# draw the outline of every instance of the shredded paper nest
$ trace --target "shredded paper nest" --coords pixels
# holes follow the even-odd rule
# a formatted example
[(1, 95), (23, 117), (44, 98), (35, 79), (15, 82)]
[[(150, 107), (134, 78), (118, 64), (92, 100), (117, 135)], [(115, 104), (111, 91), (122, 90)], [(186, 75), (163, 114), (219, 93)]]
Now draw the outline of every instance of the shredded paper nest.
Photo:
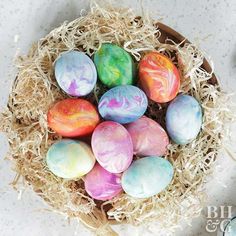
[[(212, 171), (213, 164), (219, 151), (223, 144), (225, 124), (232, 120), (229, 96), (221, 91), (218, 84), (211, 82), (212, 72), (208, 72), (201, 67), (204, 57), (202, 53), (191, 44), (183, 42), (179, 44), (169, 40), (163, 43), (158, 40), (161, 34), (155, 22), (147, 17), (138, 17), (129, 9), (102, 8), (93, 3), (89, 13), (69, 23), (65, 23), (51, 32), (31, 47), (28, 55), (19, 57), (17, 61), (18, 73), (10, 94), (7, 110), (1, 114), (1, 130), (6, 133), (10, 144), (10, 157), (14, 162), (17, 175), (13, 183), (14, 187), (20, 182), (31, 186), (35, 192), (45, 200), (54, 210), (64, 214), (70, 218), (75, 217), (81, 221), (99, 235), (116, 235), (108, 225), (116, 223), (129, 223), (133, 225), (147, 224), (151, 222), (157, 222), (159, 227), (168, 229), (173, 233), (180, 221), (187, 220), (199, 215), (205, 200), (205, 196), (203, 192), (203, 184), (208, 176)], [(105, 42), (111, 42), (119, 45), (132, 54), (137, 63), (144, 54), (151, 50), (156, 50), (170, 56), (181, 72), (181, 92), (194, 96), (201, 104), (204, 112), (202, 129), (199, 135), (192, 143), (182, 146), (171, 143), (168, 148), (168, 152), (165, 158), (172, 162), (175, 172), (173, 180), (169, 186), (159, 194), (147, 199), (135, 199), (123, 193), (110, 201), (100, 202), (94, 200), (88, 196), (84, 188), (83, 179), (71, 180), (64, 180), (53, 175), (48, 169), (45, 162), (45, 156), (48, 149), (60, 137), (47, 128), (46, 114), (48, 110), (54, 103), (67, 97), (59, 88), (54, 77), (53, 63), (60, 53), (74, 49), (83, 51), (91, 56)], [(147, 115), (164, 125), (165, 107), (150, 102)], [(97, 106), (97, 101), (104, 89), (98, 84), (93, 93), (87, 98)]]

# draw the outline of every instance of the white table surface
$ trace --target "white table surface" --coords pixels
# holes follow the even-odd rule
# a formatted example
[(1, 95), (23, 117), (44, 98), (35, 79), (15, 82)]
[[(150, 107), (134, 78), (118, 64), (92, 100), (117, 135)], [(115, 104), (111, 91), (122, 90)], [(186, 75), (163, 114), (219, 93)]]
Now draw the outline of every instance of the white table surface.
[[(174, 28), (193, 42), (199, 43), (200, 48), (210, 55), (215, 65), (215, 71), (223, 86), (228, 91), (234, 91), (236, 88), (236, 0), (200, 0), (196, 1), (184, 0), (171, 0), (167, 1), (159, 0), (142, 0), (145, 10), (149, 10), (152, 16), (157, 19), (161, 18), (163, 22)], [(72, 20), (79, 16), (81, 8), (88, 8), (89, 1), (75, 0), (42, 0), (38, 1), (26, 0), (0, 0), (0, 104), (2, 109), (6, 103), (8, 95), (14, 76), (15, 71), (12, 61), (17, 51), (21, 53), (26, 53), (31, 43), (42, 37), (55, 27), (59, 26), (64, 20)], [(8, 147), (5, 136), (1, 134), (0, 141), (0, 235), (5, 236), (69, 236), (74, 235), (87, 236), (92, 234), (82, 226), (73, 221), (69, 225), (66, 219), (62, 216), (55, 213), (44, 211), (47, 207), (30, 189), (23, 193), (21, 200), (18, 200), (18, 193), (12, 189), (9, 185), (14, 176), (10, 163), (4, 160)], [(209, 205), (232, 205), (236, 206), (236, 162), (224, 154), (222, 154), (218, 160), (222, 168), (217, 168), (213, 176), (207, 186), (209, 197)], [(216, 233), (208, 234), (205, 229), (206, 221), (204, 216), (194, 220), (192, 226), (183, 225), (183, 231), (175, 234), (178, 235), (191, 236), (198, 235), (206, 236), (209, 235), (216, 235)], [(135, 228), (126, 226), (123, 230), (117, 229), (122, 232), (121, 235), (127, 236), (150, 235), (146, 231), (140, 232)], [(133, 7), (138, 12), (140, 12), (140, 1), (130, 0), (120, 0), (119, 5)]]

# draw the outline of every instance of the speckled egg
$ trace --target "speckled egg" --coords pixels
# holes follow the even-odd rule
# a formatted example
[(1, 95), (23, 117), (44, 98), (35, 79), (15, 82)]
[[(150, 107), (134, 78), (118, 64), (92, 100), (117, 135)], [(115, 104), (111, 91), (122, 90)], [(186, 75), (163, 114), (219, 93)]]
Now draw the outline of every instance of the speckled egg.
[(148, 156), (150, 157), (145, 157), (137, 160), (133, 162), (129, 168), (123, 173), (121, 183), (122, 181), (122, 187), (127, 194), (133, 197), (138, 198), (146, 198), (150, 197), (159, 193), (167, 187), (170, 183), (173, 177), (174, 171), (172, 164), (168, 161), (160, 157), (154, 156)]
[(60, 101), (53, 106), (48, 112), (47, 116), (48, 126), (56, 132), (61, 135), (65, 137), (73, 137), (86, 135), (91, 133), (99, 122), (99, 116), (97, 111), (93, 105), (89, 102), (83, 99), (67, 99)]
[(180, 75), (178, 70), (171, 60), (167, 57), (159, 53), (155, 52), (150, 52), (144, 56), (144, 58), (140, 61), (139, 68), (139, 77), (141, 85), (148, 97), (152, 100), (159, 103), (164, 103), (170, 101), (175, 98), (179, 91), (180, 83)]
[(56, 59), (55, 66), (55, 76), (58, 83), (61, 89), (65, 91), (68, 94), (72, 96), (77, 96), (77, 97), (86, 95), (90, 93), (93, 89), (96, 83), (97, 79), (97, 74), (95, 66), (93, 62), (84, 52), (72, 51), (67, 52), (63, 53)]
[(103, 168), (112, 173), (120, 173), (127, 169), (131, 163), (133, 158), (133, 147), (131, 138), (127, 130), (123, 126), (118, 123), (111, 121), (105, 121), (98, 125), (94, 131), (92, 137), (91, 143), (93, 152), (97, 160)]
[(88, 173), (93, 167), (95, 163), (95, 158), (90, 147), (85, 143), (80, 141), (68, 139), (64, 139), (53, 144), (49, 149), (46, 156), (46, 162), (49, 170), (57, 176), (62, 178), (71, 179), (80, 177)]
[(190, 143), (194, 139), (195, 139), (199, 132), (201, 128), (202, 122), (202, 110), (200, 105), (197, 100), (193, 97), (188, 95), (180, 95), (172, 101), (168, 107), (166, 114), (166, 123), (167, 131), (169, 135), (174, 142), (178, 144), (186, 144)]
[(135, 77), (135, 72), (134, 63), (129, 53), (128, 53), (122, 48), (114, 44), (106, 43), (102, 44), (101, 48), (96, 52), (94, 56), (94, 60), (97, 70), (99, 78), (102, 82), (102, 83), (111, 88), (112, 87), (120, 85), (129, 85), (134, 83)]
[(93, 198), (99, 200), (109, 200), (116, 196), (120, 193), (122, 192), (121, 181), (121, 176), (117, 174), (111, 173), (106, 170), (97, 163), (94, 167), (86, 176), (84, 181), (85, 183), (85, 189), (88, 194)]
[(148, 102), (147, 98), (145, 94), (142, 90), (137, 87), (130, 85), (121, 85), (123, 86), (118, 86), (111, 89), (106, 92), (101, 98), (99, 102), (98, 109), (101, 116), (106, 120), (111, 120), (119, 123), (124, 124), (132, 122), (136, 120), (144, 114), (147, 108)]
[(127, 125), (126, 126), (127, 129), (132, 139), (134, 150), (134, 154), (138, 155), (139, 156), (153, 156), (151, 155), (161, 156), (165, 154), (167, 149), (167, 145), (169, 144), (169, 139), (167, 134), (163, 128), (155, 121), (147, 117), (143, 116), (137, 120)]

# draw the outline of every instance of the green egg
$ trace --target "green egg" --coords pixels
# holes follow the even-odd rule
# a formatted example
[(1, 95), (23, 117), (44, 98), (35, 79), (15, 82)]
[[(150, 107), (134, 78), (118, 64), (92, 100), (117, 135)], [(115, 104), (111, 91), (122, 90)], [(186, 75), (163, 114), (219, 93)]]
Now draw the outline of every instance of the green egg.
[(132, 85), (135, 81), (135, 68), (133, 60), (130, 54), (127, 52), (122, 48), (114, 44), (107, 43), (103, 44), (102, 44), (101, 48), (95, 53), (94, 58), (94, 62), (96, 66), (99, 78), (102, 82), (104, 84), (110, 88), (113, 87), (120, 85)]

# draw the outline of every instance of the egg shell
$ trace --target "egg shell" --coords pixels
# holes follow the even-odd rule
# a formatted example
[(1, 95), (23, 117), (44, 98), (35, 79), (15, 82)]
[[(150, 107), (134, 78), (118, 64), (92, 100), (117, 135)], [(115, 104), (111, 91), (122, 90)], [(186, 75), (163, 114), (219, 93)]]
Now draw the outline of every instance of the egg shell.
[(199, 132), (201, 128), (202, 122), (202, 110), (200, 105), (197, 100), (193, 97), (188, 95), (180, 95), (174, 99), (170, 104), (167, 109), (166, 116), (166, 125), (168, 134), (175, 143), (184, 145), (190, 143), (194, 139), (195, 139)]
[(99, 115), (97, 111), (93, 105), (89, 102), (83, 99), (66, 99), (61, 101), (60, 101), (53, 106), (48, 112), (47, 116), (48, 126), (56, 132), (61, 135), (65, 137), (71, 137), (82, 136), (90, 134), (95, 128), (99, 122)]
[(85, 189), (88, 194), (93, 198), (99, 200), (109, 200), (116, 196), (120, 193), (122, 192), (121, 181), (121, 176), (117, 174), (111, 173), (106, 170), (97, 163), (96, 163), (92, 170), (87, 174), (84, 181), (85, 185)]
[(105, 42), (95, 54), (94, 56), (94, 60), (98, 73), (99, 78), (102, 82), (102, 83), (111, 88), (112, 87), (120, 85), (129, 85), (134, 83), (135, 79), (135, 69), (133, 60), (129, 53), (128, 53), (122, 48), (114, 44), (106, 43)]
[(80, 177), (88, 173), (93, 167), (95, 163), (95, 158), (90, 147), (85, 143), (80, 141), (69, 139), (64, 139), (57, 142), (52, 145), (49, 149), (46, 156), (46, 162), (49, 170), (57, 176), (63, 178), (68, 179), (72, 179)]
[(121, 183), (122, 183), (122, 187), (127, 194), (133, 197), (138, 198), (146, 198), (150, 197), (159, 193), (167, 187), (170, 183), (173, 177), (174, 171), (172, 164), (167, 160), (160, 157), (154, 156), (148, 156), (150, 157), (145, 157), (137, 160), (133, 162), (129, 168), (123, 173)]
[(97, 81), (97, 72), (95, 66), (93, 62), (84, 52), (73, 51), (69, 51), (61, 54), (56, 60), (54, 69), (55, 71), (55, 76), (58, 83), (61, 89), (63, 90), (68, 94), (72, 96), (77, 96), (77, 97), (86, 95), (90, 93), (93, 89)]
[(224, 232), (223, 236), (235, 236), (236, 234), (236, 216), (234, 217), (229, 221), (224, 230)]
[(132, 122), (136, 120), (144, 114), (146, 110), (148, 105), (148, 101), (146, 95), (142, 90), (137, 87), (130, 85), (121, 85), (123, 86), (118, 86), (111, 89), (106, 92), (101, 98), (99, 102), (98, 109), (101, 116), (106, 120), (111, 120), (119, 123), (124, 124)]
[(147, 117), (143, 116), (137, 120), (127, 125), (126, 126), (126, 127), (128, 131), (131, 136), (134, 150), (134, 154), (135, 154), (139, 156), (153, 156), (151, 155), (161, 156), (165, 154), (167, 149), (167, 145), (169, 144), (169, 139), (167, 134), (163, 128), (155, 121)]
[(105, 121), (98, 125), (94, 131), (92, 137), (91, 143), (93, 152), (97, 160), (103, 168), (112, 173), (120, 173), (127, 169), (131, 163), (133, 158), (133, 147), (131, 138), (127, 130), (121, 125), (115, 122), (111, 121)]
[(175, 98), (179, 91), (180, 83), (180, 76), (179, 72), (177, 68), (169, 58), (159, 53), (155, 52), (151, 52), (146, 54), (139, 64), (139, 75), (140, 83), (143, 89), (149, 98), (154, 101), (160, 103), (164, 103), (170, 101)]

